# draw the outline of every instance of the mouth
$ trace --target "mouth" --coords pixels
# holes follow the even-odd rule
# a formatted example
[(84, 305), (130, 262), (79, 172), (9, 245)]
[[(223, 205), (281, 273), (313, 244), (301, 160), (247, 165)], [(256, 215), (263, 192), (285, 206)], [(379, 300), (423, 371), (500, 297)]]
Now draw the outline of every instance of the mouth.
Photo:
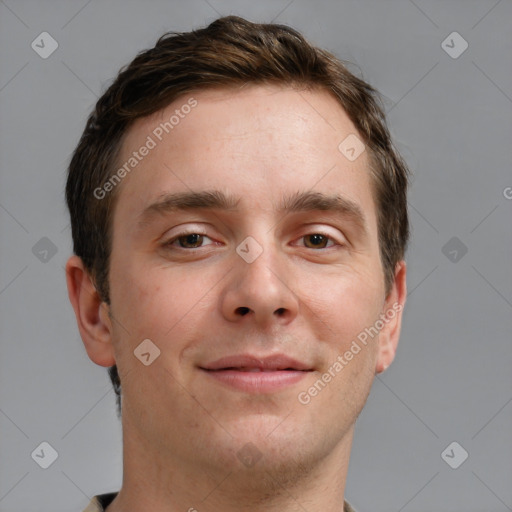
[(249, 355), (231, 356), (227, 358), (222, 358), (199, 368), (212, 380), (227, 388), (250, 393), (270, 393), (285, 389), (299, 382), (315, 370), (302, 363), (281, 354), (265, 357), (257, 357)]
[(283, 354), (276, 354), (265, 356), (259, 356), (248, 354), (240, 354), (231, 356), (223, 357), (212, 362), (201, 366), (202, 369), (216, 371), (237, 370), (235, 371), (250, 372), (293, 371), (305, 371), (312, 370), (311, 366), (298, 360), (294, 359)]
[(216, 372), (223, 371), (229, 371), (250, 372), (273, 372), (296, 371), (314, 371), (312, 370), (300, 370), (293, 368), (274, 369), (258, 367), (225, 367), (227, 368), (212, 369), (200, 368), (206, 371)]

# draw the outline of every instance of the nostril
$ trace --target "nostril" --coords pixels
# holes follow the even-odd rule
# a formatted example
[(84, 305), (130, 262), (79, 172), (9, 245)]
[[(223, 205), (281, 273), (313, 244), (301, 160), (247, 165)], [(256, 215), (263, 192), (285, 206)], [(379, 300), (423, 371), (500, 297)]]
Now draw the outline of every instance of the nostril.
[(239, 313), (243, 316), (244, 316), (249, 312), (249, 308), (245, 307), (240, 307), (238, 308), (237, 309), (237, 313)]

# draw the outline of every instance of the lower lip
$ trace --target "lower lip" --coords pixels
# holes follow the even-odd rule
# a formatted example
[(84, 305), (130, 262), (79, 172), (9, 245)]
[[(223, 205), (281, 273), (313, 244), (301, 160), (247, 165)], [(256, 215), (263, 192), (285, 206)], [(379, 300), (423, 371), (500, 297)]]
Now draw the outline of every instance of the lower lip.
[(259, 372), (252, 372), (233, 370), (207, 370), (201, 369), (206, 373), (218, 381), (228, 386), (245, 392), (260, 393), (278, 391), (294, 384), (305, 378), (309, 371), (296, 371), (290, 370)]

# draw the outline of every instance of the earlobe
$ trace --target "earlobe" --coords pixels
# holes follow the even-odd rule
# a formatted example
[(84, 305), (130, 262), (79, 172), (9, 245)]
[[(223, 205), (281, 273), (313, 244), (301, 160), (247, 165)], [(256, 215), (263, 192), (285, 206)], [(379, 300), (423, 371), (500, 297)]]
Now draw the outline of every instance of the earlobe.
[(381, 316), (383, 324), (379, 334), (379, 338), (377, 359), (375, 369), (375, 374), (382, 373), (390, 366), (394, 359), (400, 335), (403, 311), (405, 304), (407, 294), (406, 281), (406, 262), (403, 260), (396, 264), (394, 280), (390, 292), (386, 298)]
[(112, 339), (112, 325), (108, 314), (109, 306), (102, 301), (90, 276), (85, 268), (81, 259), (74, 254), (68, 260), (66, 266), (66, 279), (69, 299), (73, 307), (81, 337), (90, 359), (98, 365), (107, 367), (115, 364), (115, 360)]

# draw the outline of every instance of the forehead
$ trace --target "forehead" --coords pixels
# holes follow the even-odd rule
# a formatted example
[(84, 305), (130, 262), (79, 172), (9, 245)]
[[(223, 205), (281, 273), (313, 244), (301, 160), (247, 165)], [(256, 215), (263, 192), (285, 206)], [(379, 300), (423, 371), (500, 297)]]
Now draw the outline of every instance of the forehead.
[[(121, 183), (115, 217), (137, 219), (147, 206), (166, 193), (205, 190), (221, 190), (241, 198), (240, 208), (272, 210), (284, 193), (305, 191), (336, 192), (357, 203), (373, 217), (374, 211), (368, 168), (368, 156), (365, 150), (352, 162), (339, 148), (344, 139), (358, 135), (355, 127), (335, 98), (323, 90), (307, 91), (275, 86), (251, 86), (238, 89), (214, 89), (194, 92), (180, 97), (170, 105), (150, 116), (136, 121), (126, 134), (117, 164), (125, 167), (127, 171)], [(137, 165), (125, 165), (130, 161)]]

